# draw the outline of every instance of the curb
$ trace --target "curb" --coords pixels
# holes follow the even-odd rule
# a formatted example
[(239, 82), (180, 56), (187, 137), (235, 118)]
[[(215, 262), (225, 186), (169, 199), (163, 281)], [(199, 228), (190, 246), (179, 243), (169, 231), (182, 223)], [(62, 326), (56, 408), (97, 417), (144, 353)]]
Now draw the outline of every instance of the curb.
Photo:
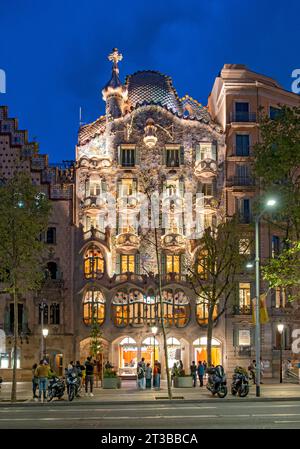
[(219, 398), (191, 399), (174, 399), (170, 401), (169, 399), (136, 400), (102, 401), (97, 400), (91, 401), (82, 401), (70, 402), (66, 400), (64, 401), (56, 401), (41, 403), (29, 401), (31, 400), (26, 400), (15, 403), (0, 401), (0, 407), (12, 407), (51, 406), (55, 404), (54, 406), (66, 406), (73, 405), (71, 406), (95, 405), (101, 406), (114, 405), (125, 405), (154, 404), (164, 404), (168, 403), (181, 404), (193, 404), (197, 403), (201, 404), (208, 403), (238, 403), (242, 401), (245, 402), (283, 402), (300, 401), (300, 396), (295, 397), (280, 397), (276, 398), (272, 397), (248, 398), (240, 398), (236, 399), (232, 398), (224, 399)]

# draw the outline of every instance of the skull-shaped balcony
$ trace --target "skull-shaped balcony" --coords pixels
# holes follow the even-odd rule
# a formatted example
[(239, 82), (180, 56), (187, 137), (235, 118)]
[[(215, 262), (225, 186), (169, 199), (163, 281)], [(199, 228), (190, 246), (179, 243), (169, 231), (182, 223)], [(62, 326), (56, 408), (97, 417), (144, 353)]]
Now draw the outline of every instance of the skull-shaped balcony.
[(175, 252), (181, 250), (185, 248), (185, 236), (175, 231), (170, 231), (163, 235), (162, 238), (162, 248), (166, 250), (174, 251)]
[(217, 175), (217, 165), (216, 160), (215, 160), (208, 158), (198, 161), (196, 161), (195, 166), (195, 175), (200, 177), (207, 178), (211, 178)]
[(211, 214), (213, 214), (217, 212), (218, 206), (218, 201), (214, 196), (210, 195), (204, 195), (197, 198), (196, 199), (196, 211), (200, 213)]
[(117, 202), (119, 211), (122, 212), (131, 213), (137, 213), (140, 207), (140, 202), (138, 196), (135, 194), (131, 195), (126, 195), (119, 197)]
[(117, 249), (119, 249), (123, 251), (130, 251), (138, 249), (140, 244), (140, 238), (135, 231), (130, 231), (128, 232), (123, 232), (117, 235), (116, 238), (116, 245)]
[(105, 210), (107, 206), (107, 199), (103, 196), (98, 195), (100, 196), (91, 196), (85, 197), (81, 204), (81, 208), (86, 211), (93, 210)]

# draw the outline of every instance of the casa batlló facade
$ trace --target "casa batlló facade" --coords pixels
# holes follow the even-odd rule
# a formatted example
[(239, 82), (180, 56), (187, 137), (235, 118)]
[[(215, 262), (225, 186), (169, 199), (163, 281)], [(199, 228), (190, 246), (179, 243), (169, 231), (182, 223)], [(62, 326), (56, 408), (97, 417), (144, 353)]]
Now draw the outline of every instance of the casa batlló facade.
[[(200, 250), (198, 240), (205, 228), (214, 226), (222, 219), (238, 214), (241, 226), (253, 240), (253, 200), (259, 192), (251, 173), (253, 158), (252, 148), (259, 136), (257, 116), (260, 106), (272, 117), (280, 104), (299, 105), (299, 97), (283, 89), (273, 79), (253, 72), (243, 65), (225, 64), (214, 84), (206, 107), (187, 95), (179, 99), (170, 77), (155, 71), (140, 71), (128, 76), (123, 84), (119, 76), (119, 64), (123, 56), (114, 48), (108, 59), (112, 62), (112, 76), (101, 92), (107, 108), (105, 115), (79, 128), (75, 162), (66, 161), (62, 164), (49, 164), (47, 155), (39, 154), (36, 144), (28, 142), (27, 132), (18, 130), (17, 120), (9, 117), (7, 107), (0, 107), (0, 175), (5, 181), (18, 170), (25, 170), (53, 203), (53, 211), (48, 230), (43, 237), (47, 245), (44, 264), (47, 277), (41, 291), (19, 300), (18, 379), (30, 379), (32, 364), (40, 359), (42, 326), (49, 328), (44, 348), (52, 366), (60, 375), (69, 360), (83, 360), (89, 353), (93, 311), (102, 332), (103, 358), (110, 361), (121, 375), (129, 377), (135, 374), (137, 362), (141, 357), (152, 363), (158, 358), (164, 366), (162, 339), (159, 323), (162, 313), (167, 330), (169, 367), (181, 359), (187, 371), (193, 360), (207, 360), (206, 345), (207, 306), (204, 299), (197, 297), (186, 278), (188, 265), (196, 263)], [(214, 364), (222, 363), (229, 374), (237, 364), (247, 367), (255, 354), (251, 304), (254, 287), (253, 274), (245, 272), (236, 278), (236, 293), (229, 302), (226, 311), (215, 323), (213, 334), (212, 360)], [(277, 290), (268, 295), (267, 302), (270, 321), (262, 326), (262, 357), (265, 363), (265, 377), (277, 376), (279, 367), (279, 338), (276, 325), (280, 320), (286, 325), (283, 343), (284, 358), (297, 360), (298, 355), (291, 352), (291, 332), (300, 327), (300, 311), (296, 304), (287, 304), (284, 291)], [(13, 305), (9, 296), (1, 293), (0, 310), (0, 374), (6, 379), (11, 378), (12, 356)], [(153, 242), (154, 228), (147, 222), (148, 206), (144, 186), (157, 181), (160, 196), (158, 202), (158, 225), (163, 291), (163, 309), (159, 304), (157, 290), (157, 267)], [(272, 257), (279, 250), (281, 236), (262, 222), (260, 229), (262, 259)], [(154, 338), (151, 328), (158, 325), (158, 331)]]

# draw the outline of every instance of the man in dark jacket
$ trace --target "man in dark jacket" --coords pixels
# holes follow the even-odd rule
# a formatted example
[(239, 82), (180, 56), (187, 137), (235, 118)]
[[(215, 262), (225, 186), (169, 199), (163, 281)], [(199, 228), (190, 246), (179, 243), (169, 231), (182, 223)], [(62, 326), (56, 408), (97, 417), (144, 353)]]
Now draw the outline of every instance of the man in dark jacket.
[(91, 397), (95, 396), (93, 394), (94, 374), (94, 369), (95, 363), (92, 362), (92, 357), (89, 356), (85, 362), (85, 364), (84, 362), (86, 372), (85, 383), (85, 389), (86, 397), (88, 394), (88, 386), (90, 383), (90, 395)]
[(193, 377), (193, 386), (196, 387), (197, 375), (197, 367), (194, 360), (193, 362), (192, 360), (192, 363), (190, 367), (191, 376)]

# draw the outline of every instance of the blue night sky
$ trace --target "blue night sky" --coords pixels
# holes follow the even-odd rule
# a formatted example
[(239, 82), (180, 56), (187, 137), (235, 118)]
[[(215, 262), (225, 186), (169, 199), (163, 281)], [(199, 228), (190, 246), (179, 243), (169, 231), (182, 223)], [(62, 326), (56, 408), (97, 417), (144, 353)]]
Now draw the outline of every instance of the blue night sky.
[(158, 70), (171, 76), (179, 95), (189, 94), (205, 105), (214, 81), (224, 63), (244, 63), (253, 70), (273, 77), (287, 90), (291, 89), (291, 71), (300, 67), (299, 42), (299, 5), (297, 1), (255, 0), (167, 0), (138, 1), (64, 0), (0, 0), (0, 68), (5, 70), (7, 79), (7, 94), (0, 94), (0, 104), (9, 105), (10, 115), (18, 117), (20, 128), (29, 130), (30, 139), (35, 138), (40, 144), (40, 152), (49, 154), (51, 162), (74, 158), (74, 147), (76, 142), (79, 118), (79, 107), (83, 106), (83, 122), (91, 122), (104, 113), (104, 104), (100, 91), (110, 77), (111, 65), (106, 57), (113, 47), (118, 47), (125, 57), (120, 64), (120, 76), (123, 81), (126, 75), (142, 69)]

